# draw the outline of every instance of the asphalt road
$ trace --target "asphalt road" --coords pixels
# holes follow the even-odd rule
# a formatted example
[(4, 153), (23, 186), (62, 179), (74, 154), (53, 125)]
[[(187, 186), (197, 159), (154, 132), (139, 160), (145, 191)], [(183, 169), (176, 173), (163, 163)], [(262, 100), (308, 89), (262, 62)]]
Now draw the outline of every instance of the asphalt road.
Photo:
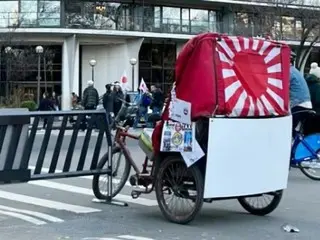
[[(92, 203), (93, 195), (91, 189), (91, 177), (28, 182), (24, 184), (6, 185), (0, 186), (0, 240), (54, 240), (61, 239), (84, 240), (96, 239), (113, 240), (129, 239), (136, 240), (232, 240), (265, 240), (270, 239), (283, 240), (292, 239), (315, 240), (319, 239), (320, 231), (320, 202), (319, 183), (308, 179), (296, 170), (291, 170), (289, 180), (289, 186), (279, 207), (268, 216), (260, 217), (250, 215), (243, 210), (236, 200), (223, 201), (205, 204), (200, 214), (191, 224), (184, 226), (169, 223), (163, 218), (156, 202), (154, 194), (142, 195), (138, 200), (133, 200), (130, 195), (131, 189), (127, 184), (118, 198), (129, 203), (128, 207), (113, 206), (102, 203)], [(39, 132), (37, 136), (30, 164), (30, 168), (35, 166), (38, 152), (41, 146), (41, 141), (43, 134)], [(49, 167), (57, 135), (53, 134), (43, 167)], [(138, 162), (142, 163), (143, 155), (134, 141), (128, 143), (133, 155)], [(69, 145), (70, 137), (66, 135), (57, 169), (62, 169), (64, 156)], [(79, 136), (71, 169), (75, 169), (84, 136)], [(288, 233), (283, 231), (281, 226), (287, 223), (291, 224), (299, 228), (300, 233)], [(92, 149), (96, 138), (93, 136), (93, 141), (90, 145), (88, 155), (92, 154)], [(89, 161), (86, 166), (90, 165)]]

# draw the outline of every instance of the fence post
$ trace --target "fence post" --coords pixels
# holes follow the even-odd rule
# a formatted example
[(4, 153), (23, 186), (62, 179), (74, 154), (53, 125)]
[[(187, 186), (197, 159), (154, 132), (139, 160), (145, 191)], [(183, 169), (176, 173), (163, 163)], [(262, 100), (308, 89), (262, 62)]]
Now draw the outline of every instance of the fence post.
[(26, 182), (30, 180), (31, 174), (27, 167), (24, 163), (26, 161), (22, 153), (28, 138), (28, 129), (30, 122), (30, 117), (28, 109), (1, 109), (0, 112), (0, 183)]

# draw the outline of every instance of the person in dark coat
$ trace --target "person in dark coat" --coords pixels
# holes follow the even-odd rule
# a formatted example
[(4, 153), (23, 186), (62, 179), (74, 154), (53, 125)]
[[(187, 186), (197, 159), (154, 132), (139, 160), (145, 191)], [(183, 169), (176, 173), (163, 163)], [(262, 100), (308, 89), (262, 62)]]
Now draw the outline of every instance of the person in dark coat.
[(92, 110), (96, 109), (99, 103), (99, 96), (98, 92), (94, 86), (93, 86), (94, 84), (92, 80), (89, 80), (88, 83), (88, 87), (84, 90), (83, 95), (82, 104), (86, 111), (87, 110)]
[[(53, 103), (50, 98), (49, 98), (47, 93), (45, 93), (44, 92), (43, 97), (40, 101), (38, 108), (38, 111), (51, 111), (55, 110), (54, 104)], [(45, 116), (43, 119), (43, 129), (45, 129), (47, 124), (48, 120)]]
[(117, 115), (121, 108), (123, 102), (121, 101), (124, 100), (124, 95), (121, 89), (119, 81), (114, 83), (113, 96), (113, 108), (114, 116), (118, 116)]
[(114, 95), (111, 89), (112, 84), (108, 84), (104, 87), (106, 88), (106, 92), (103, 97), (103, 106), (106, 111), (106, 112), (108, 116), (109, 123), (111, 123), (112, 119), (113, 116), (114, 118)]
[(306, 79), (309, 89), (311, 97), (311, 100), (314, 111), (316, 111), (319, 116), (320, 112), (320, 68), (317, 63), (313, 63), (311, 64), (311, 68), (309, 74), (310, 75), (307, 75)]
[[(99, 96), (98, 92), (94, 86), (94, 82), (91, 80), (89, 80), (88, 83), (88, 87), (84, 90), (83, 95), (82, 104), (85, 110), (95, 110), (97, 107), (99, 103)], [(86, 128), (86, 122), (87, 122), (86, 118), (84, 118), (80, 126), (80, 128), (83, 132)], [(96, 127), (97, 124), (94, 121), (93, 126), (94, 127)]]
[(150, 106), (151, 109), (153, 114), (161, 114), (164, 104), (164, 95), (158, 84), (156, 85), (152, 85), (151, 88), (152, 98), (152, 102)]

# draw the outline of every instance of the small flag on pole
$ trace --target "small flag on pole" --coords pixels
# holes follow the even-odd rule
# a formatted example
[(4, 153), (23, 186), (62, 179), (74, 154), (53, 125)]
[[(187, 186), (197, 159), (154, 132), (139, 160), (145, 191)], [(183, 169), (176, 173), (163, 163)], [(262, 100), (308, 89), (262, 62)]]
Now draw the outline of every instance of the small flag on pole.
[(146, 84), (143, 78), (142, 78), (139, 86), (139, 90), (140, 90), (144, 93), (148, 91), (147, 85)]
[(120, 85), (121, 85), (122, 90), (126, 90), (125, 91), (129, 90), (128, 83), (128, 79), (126, 73), (126, 71), (124, 71), (121, 77)]

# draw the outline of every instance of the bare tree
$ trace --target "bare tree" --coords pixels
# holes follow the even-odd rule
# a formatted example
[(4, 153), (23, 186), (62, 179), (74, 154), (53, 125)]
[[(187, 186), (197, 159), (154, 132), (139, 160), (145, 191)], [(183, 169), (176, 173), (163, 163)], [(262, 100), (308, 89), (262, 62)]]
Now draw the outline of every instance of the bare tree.
[(269, 36), (273, 39), (278, 40), (298, 40), (299, 44), (297, 51), (296, 67), (303, 71), (307, 60), (315, 44), (319, 41), (320, 25), (320, 3), (316, 0), (261, 0), (255, 2), (264, 3), (264, 6), (257, 4), (248, 5), (240, 7), (234, 7), (233, 11), (237, 11), (235, 21), (237, 21), (235, 34), (242, 34), (254, 36), (256, 35)]

